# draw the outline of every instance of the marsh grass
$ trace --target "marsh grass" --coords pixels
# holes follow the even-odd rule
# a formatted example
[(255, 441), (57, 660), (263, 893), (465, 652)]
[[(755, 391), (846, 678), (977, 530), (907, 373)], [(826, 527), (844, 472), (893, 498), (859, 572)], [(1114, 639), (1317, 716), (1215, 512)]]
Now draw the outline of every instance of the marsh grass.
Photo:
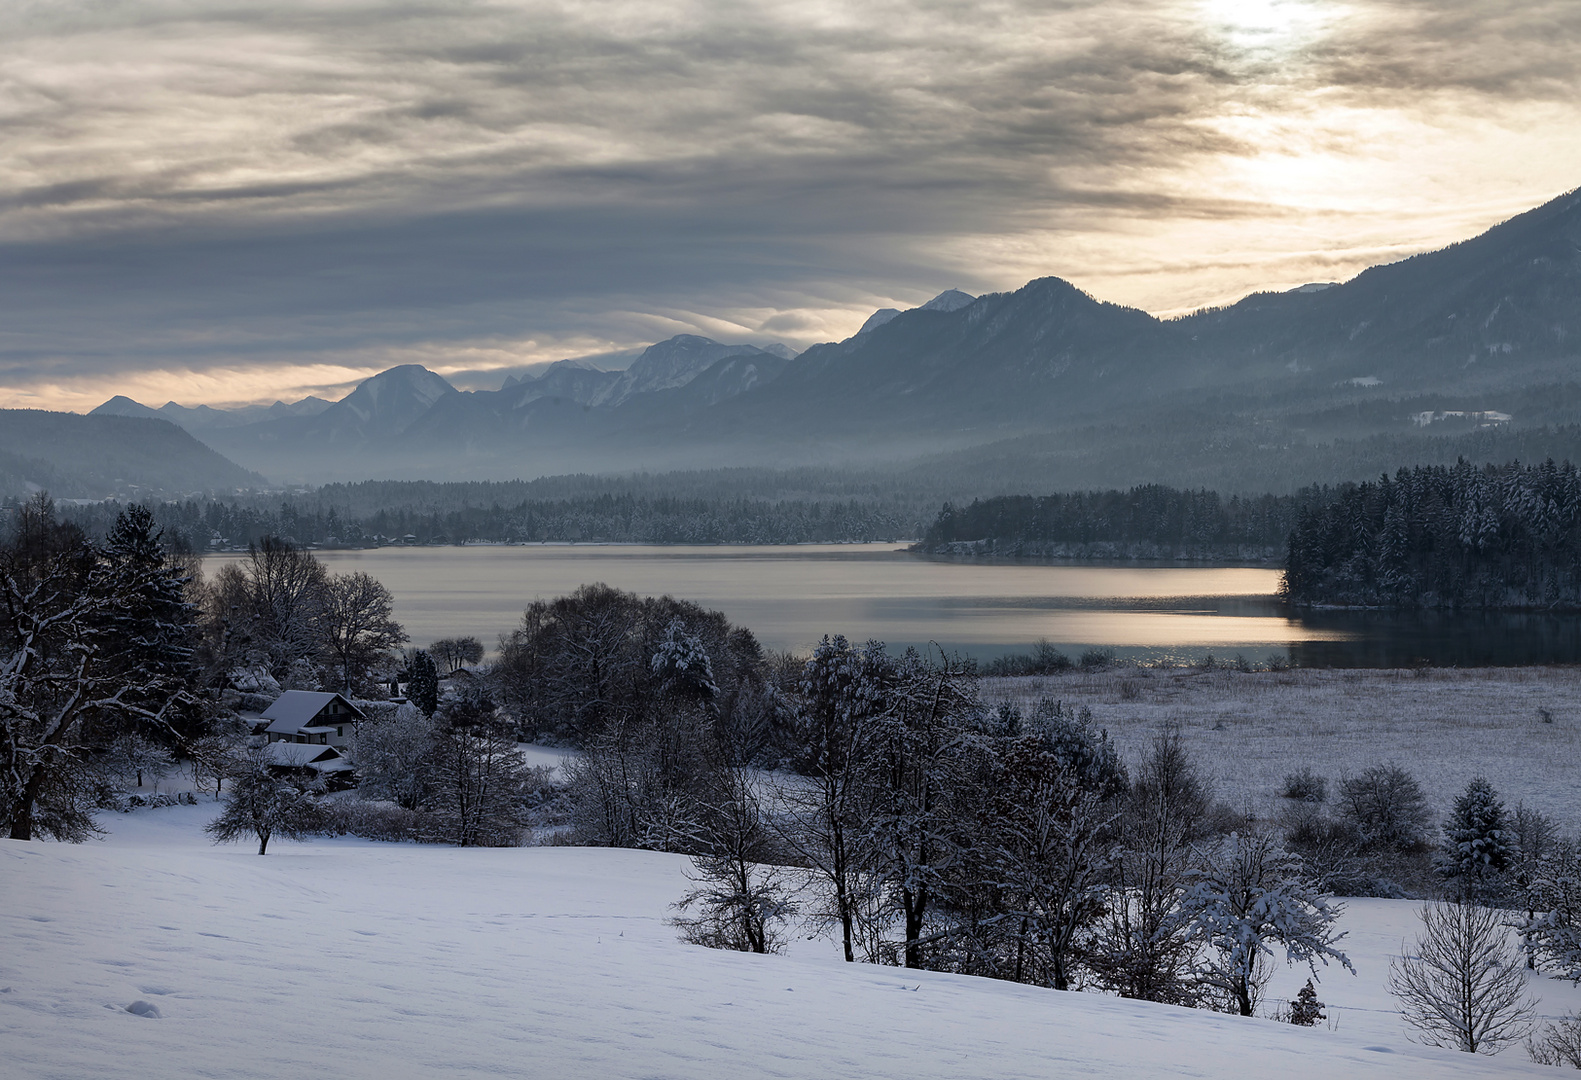
[(1438, 821), (1473, 777), (1486, 776), (1510, 806), (1520, 801), (1553, 817), (1567, 833), (1581, 829), (1581, 667), (1453, 669), (1243, 671), (1219, 664), (1209, 669), (1122, 667), (1046, 676), (984, 679), (982, 692), (991, 701), (1010, 699), (1029, 704), (1044, 696), (1091, 709), (1095, 720), (1134, 762), (1162, 726), (1175, 723), (1216, 783), (1221, 800), (1264, 821), (1278, 816), (1285, 777), (1306, 767), (1331, 782), (1383, 762), (1399, 762), (1421, 782)]

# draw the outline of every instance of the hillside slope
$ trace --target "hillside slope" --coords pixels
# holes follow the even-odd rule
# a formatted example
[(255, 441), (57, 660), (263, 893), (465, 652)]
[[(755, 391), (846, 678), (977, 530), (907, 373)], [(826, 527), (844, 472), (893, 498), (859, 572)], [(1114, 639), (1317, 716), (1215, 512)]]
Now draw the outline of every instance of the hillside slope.
[[(1322, 985), (1324, 1000), (1340, 1004), (1338, 1030), (1314, 1029), (964, 977), (840, 964), (828, 942), (799, 940), (790, 957), (723, 953), (680, 944), (666, 921), (669, 904), (687, 889), (684, 859), (655, 853), (578, 848), (454, 849), (343, 840), (273, 845), (265, 858), (241, 847), (213, 848), (198, 830), (216, 809), (208, 804), (110, 817), (111, 839), (79, 846), (0, 841), (0, 931), (10, 946), (0, 958), (0, 1055), (15, 1080), (82, 1075), (247, 1079), (325, 1075), (382, 1080), (436, 1075), (586, 1078), (857, 1078), (1238, 1077), (1347, 1078), (1554, 1076), (1514, 1051), (1492, 1059), (1413, 1046), (1377, 994), (1379, 954), (1396, 947), (1410, 903), (1366, 901), (1352, 949), (1363, 978), (1330, 971)], [(139, 1000), (157, 1007), (158, 1020), (125, 1011)]]
[(227, 494), (239, 488), (263, 486), (263, 478), (236, 465), (177, 426), (164, 420), (110, 415), (85, 415), (28, 410), (0, 410), (0, 495), (24, 495), (41, 487), (60, 498), (155, 498), (181, 496), (196, 492)]

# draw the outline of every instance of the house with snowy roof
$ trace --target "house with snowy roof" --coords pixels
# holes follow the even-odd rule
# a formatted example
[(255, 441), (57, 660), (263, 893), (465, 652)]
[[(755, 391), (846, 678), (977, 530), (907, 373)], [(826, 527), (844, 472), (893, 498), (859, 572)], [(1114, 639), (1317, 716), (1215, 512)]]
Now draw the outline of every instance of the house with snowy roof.
[(283, 773), (298, 772), (322, 776), (332, 789), (348, 786), (352, 781), (353, 764), (335, 746), (279, 741), (266, 743), (263, 749), (264, 759), (270, 767)]
[(268, 744), (287, 743), (339, 747), (346, 747), (356, 726), (367, 719), (365, 714), (339, 693), (299, 691), (284, 691), (261, 715), (262, 731)]

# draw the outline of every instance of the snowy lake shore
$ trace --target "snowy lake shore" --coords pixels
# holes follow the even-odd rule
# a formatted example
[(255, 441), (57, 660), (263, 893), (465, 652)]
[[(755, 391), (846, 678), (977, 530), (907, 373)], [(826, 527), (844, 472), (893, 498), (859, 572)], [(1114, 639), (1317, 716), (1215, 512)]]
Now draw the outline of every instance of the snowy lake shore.
[[(218, 808), (205, 802), (105, 816), (106, 838), (83, 844), (0, 842), (0, 1071), (9, 1079), (158, 1076), (164, 1078), (403, 1077), (726, 1078), (1221, 1077), (1349, 1078), (1554, 1076), (1515, 1047), (1492, 1059), (1417, 1046), (1410, 1041), (1384, 988), (1390, 958), (1415, 931), (1415, 904), (1406, 901), (1352, 900), (1341, 922), (1358, 975), (1320, 968), (1330, 1022), (1311, 1028), (936, 973), (842, 964), (829, 940), (802, 932), (784, 957), (724, 953), (681, 944), (668, 922), (670, 904), (687, 890), (685, 858), (657, 853), (583, 848), (460, 849), (342, 839), (276, 843), (260, 858), (246, 845), (215, 847), (200, 831)], [(1544, 1015), (1581, 1007), (1581, 994), (1567, 984), (1533, 978)], [(1308, 975), (1304, 968), (1280, 971), (1266, 1000), (1289, 999)]]

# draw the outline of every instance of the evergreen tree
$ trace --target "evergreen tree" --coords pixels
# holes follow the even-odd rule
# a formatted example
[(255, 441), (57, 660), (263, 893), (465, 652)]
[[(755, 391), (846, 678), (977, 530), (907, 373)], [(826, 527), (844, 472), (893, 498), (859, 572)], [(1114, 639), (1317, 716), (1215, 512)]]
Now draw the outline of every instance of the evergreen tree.
[(1289, 1022), (1294, 1025), (1311, 1027), (1326, 1019), (1323, 1009), (1326, 1004), (1317, 998), (1313, 980), (1309, 978), (1296, 998), (1291, 1003)]
[(1513, 840), (1504, 805), (1487, 779), (1479, 777), (1471, 781), (1462, 795), (1457, 798), (1450, 816), (1443, 825), (1444, 841), (1435, 864), (1438, 871), (1458, 892), (1462, 900), (1480, 902), (1495, 899), (1502, 891), (1502, 876), (1514, 856)]
[(137, 535), (108, 552), (87, 542), (80, 531), (55, 522), (53, 504), (44, 496), (23, 507), (11, 541), (0, 547), (0, 825), (13, 839), (28, 840), (39, 834), (76, 842), (95, 832), (88, 750), (120, 732), (140, 730), (175, 741), (180, 733), (171, 720), (179, 713), (187, 687), (179, 623), (167, 621), (157, 600), (171, 580), (160, 568), (161, 558), (137, 544)]
[(407, 695), (412, 704), (425, 716), (433, 716), (438, 707), (439, 685), (437, 667), (427, 651), (417, 650), (410, 659), (407, 671)]

